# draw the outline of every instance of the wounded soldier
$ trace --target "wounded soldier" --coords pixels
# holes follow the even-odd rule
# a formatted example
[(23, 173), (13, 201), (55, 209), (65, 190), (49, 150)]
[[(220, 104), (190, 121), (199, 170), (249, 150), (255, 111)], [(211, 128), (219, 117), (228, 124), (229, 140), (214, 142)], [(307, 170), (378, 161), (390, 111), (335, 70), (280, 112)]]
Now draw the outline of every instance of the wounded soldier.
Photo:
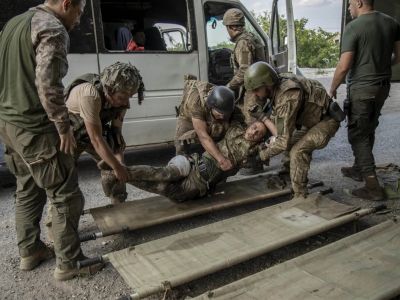
[[(220, 169), (218, 163), (207, 151), (201, 155), (195, 154), (188, 156), (178, 155), (171, 159), (165, 167), (157, 167), (144, 165), (140, 165), (127, 167), (129, 175), (128, 183), (146, 191), (162, 195), (176, 201), (183, 201), (203, 197), (209, 193), (219, 183), (225, 181), (227, 177), (235, 175), (249, 156), (258, 152), (258, 146), (267, 134), (267, 129), (263, 122), (257, 121), (246, 128), (239, 124), (233, 124), (228, 130), (225, 136), (217, 145), (223, 155), (231, 160), (233, 167), (230, 171), (224, 171)], [(106, 189), (111, 193), (114, 186), (118, 186), (117, 181), (113, 171), (109, 171), (109, 178)]]

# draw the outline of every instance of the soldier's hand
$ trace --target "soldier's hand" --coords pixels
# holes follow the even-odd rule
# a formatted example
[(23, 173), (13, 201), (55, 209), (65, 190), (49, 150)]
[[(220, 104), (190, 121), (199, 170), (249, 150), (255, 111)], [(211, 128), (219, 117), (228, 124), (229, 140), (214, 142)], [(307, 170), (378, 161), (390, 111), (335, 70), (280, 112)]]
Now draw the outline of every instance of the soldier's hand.
[(123, 165), (119, 164), (119, 165), (115, 167), (114, 171), (115, 175), (119, 181), (124, 182), (126, 182), (128, 180), (129, 176), (129, 174), (126, 167)]
[(66, 154), (73, 155), (76, 147), (76, 142), (74, 137), (72, 128), (70, 128), (70, 129), (67, 133), (58, 135), (60, 136), (60, 151), (65, 153)]
[(233, 168), (233, 166), (232, 162), (228, 159), (224, 157), (223, 159), (219, 161), (219, 166), (221, 170), (226, 171), (227, 171)]
[(332, 89), (328, 94), (331, 98), (336, 99), (337, 97), (337, 91), (335, 90), (332, 91)]

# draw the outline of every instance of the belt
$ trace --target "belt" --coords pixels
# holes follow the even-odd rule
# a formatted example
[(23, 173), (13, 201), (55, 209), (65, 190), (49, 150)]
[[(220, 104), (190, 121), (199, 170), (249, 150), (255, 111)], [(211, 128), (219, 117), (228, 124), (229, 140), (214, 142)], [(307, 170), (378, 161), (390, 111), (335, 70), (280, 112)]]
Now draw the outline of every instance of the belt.
[(203, 160), (201, 159), (199, 159), (198, 162), (198, 166), (199, 172), (202, 178), (207, 182), (209, 181), (209, 175), (207, 171), (207, 167)]

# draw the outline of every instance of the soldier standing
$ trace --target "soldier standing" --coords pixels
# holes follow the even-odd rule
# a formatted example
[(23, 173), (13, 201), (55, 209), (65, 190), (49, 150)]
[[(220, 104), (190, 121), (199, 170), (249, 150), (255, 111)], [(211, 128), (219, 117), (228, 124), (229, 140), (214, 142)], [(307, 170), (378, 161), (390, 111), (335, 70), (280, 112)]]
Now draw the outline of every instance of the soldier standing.
[[(231, 64), (234, 69), (234, 75), (227, 85), (231, 89), (236, 93), (238, 100), (238, 104), (245, 118), (245, 123), (250, 124), (257, 120), (252, 116), (251, 112), (256, 108), (258, 100), (254, 95), (245, 92), (244, 85), (244, 75), (249, 66), (254, 63), (260, 61), (266, 61), (264, 46), (258, 38), (252, 33), (246, 31), (245, 26), (245, 18), (243, 12), (239, 9), (233, 8), (226, 11), (223, 17), (223, 25), (225, 25), (232, 42), (235, 43), (234, 49), (231, 56)], [(262, 164), (258, 163), (251, 159), (250, 158), (247, 167), (240, 172), (244, 175), (248, 175), (257, 173), (263, 170)], [(263, 117), (261, 121), (265, 122), (265, 124), (271, 131), (272, 127), (268, 119)]]
[[(324, 148), (335, 134), (339, 127), (339, 123), (343, 116), (335, 114), (335, 108), (339, 108), (336, 103), (332, 104), (331, 99), (320, 82), (291, 74), (284, 74), (278, 75), (270, 65), (264, 62), (257, 62), (249, 67), (245, 75), (245, 88), (264, 101), (270, 98), (273, 104), (271, 119), (277, 127), (277, 137), (273, 137), (266, 148), (260, 151), (261, 160), (266, 160), (285, 151), (289, 151), (290, 161), (290, 176), (295, 197), (307, 197), (308, 172), (310, 167), (311, 157), (314, 150)], [(295, 129), (302, 130), (303, 134), (299, 140), (294, 140)]]
[[(47, 197), (53, 205), (54, 227), (54, 249), (56, 257), (56, 268), (53, 276), (59, 280), (67, 280), (79, 274), (90, 272), (87, 268), (77, 270), (76, 262), (83, 258), (78, 233), (78, 225), (84, 202), (83, 196), (79, 188), (77, 173), (72, 155), (76, 145), (64, 100), (62, 78), (67, 74), (67, 51), (69, 43), (68, 31), (78, 24), (86, 3), (85, 0), (49, 0), (45, 3), (11, 19), (5, 26), (0, 34), (0, 136), (6, 147), (5, 159), (10, 170), (17, 177), (17, 186), (15, 208), (18, 247), (21, 258), (20, 270), (32, 270), (45, 260), (51, 257), (52, 253), (40, 239), (40, 220)], [(102, 265), (96, 265), (92, 270), (98, 270)]]
[(352, 194), (361, 198), (377, 201), (384, 199), (384, 193), (376, 177), (374, 156), (372, 152), (375, 139), (375, 131), (379, 123), (380, 112), (390, 92), (391, 66), (400, 62), (400, 25), (393, 18), (374, 10), (374, 0), (350, 0), (348, 9), (355, 20), (348, 24), (342, 38), (341, 56), (334, 75), (330, 90), (330, 95), (335, 98), (337, 89), (347, 75), (347, 98), (350, 102), (348, 130), (348, 139), (351, 145), (354, 157), (354, 163), (352, 167), (345, 167), (341, 169), (343, 176), (348, 177), (360, 182), (365, 181), (365, 187), (353, 190)]
[(206, 151), (217, 160), (220, 168), (225, 171), (232, 168), (232, 162), (222, 154), (214, 142), (223, 138), (229, 126), (231, 116), (234, 111), (234, 93), (228, 88), (224, 86), (215, 86), (207, 82), (199, 81), (191, 77), (185, 77), (185, 83), (183, 99), (178, 112), (178, 117), (176, 129), (175, 140), (176, 154), (188, 154), (188, 145), (194, 143), (198, 140)]

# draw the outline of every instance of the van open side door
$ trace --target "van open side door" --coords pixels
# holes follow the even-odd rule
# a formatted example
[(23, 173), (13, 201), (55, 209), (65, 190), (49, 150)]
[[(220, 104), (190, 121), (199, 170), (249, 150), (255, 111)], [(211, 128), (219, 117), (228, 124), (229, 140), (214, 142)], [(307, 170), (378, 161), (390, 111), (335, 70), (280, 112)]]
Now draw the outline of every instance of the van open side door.
[[(270, 32), (272, 57), (272, 64), (281, 72), (287, 72), (298, 73), (297, 66), (296, 38), (295, 33), (295, 27), (293, 9), (292, 0), (273, 0), (272, 7)], [(284, 9), (286, 13), (286, 20), (282, 19), (278, 7)]]
[[(375, 10), (380, 11), (394, 18), (400, 23), (400, 1), (396, 0), (386, 0), (384, 1), (375, 1), (374, 6)], [(343, 34), (345, 27), (352, 19), (348, 10), (348, 6), (349, 0), (343, 0), (342, 20), (341, 37)], [(392, 68), (392, 81), (400, 81), (400, 65), (397, 65)]]

